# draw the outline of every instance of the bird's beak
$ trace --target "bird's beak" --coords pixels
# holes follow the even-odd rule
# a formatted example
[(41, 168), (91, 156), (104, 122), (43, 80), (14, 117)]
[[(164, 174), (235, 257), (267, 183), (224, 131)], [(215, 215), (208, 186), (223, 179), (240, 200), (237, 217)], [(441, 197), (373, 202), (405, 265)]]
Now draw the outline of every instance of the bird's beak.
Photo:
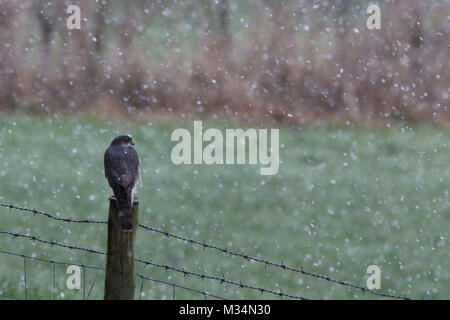
[(134, 146), (136, 144), (132, 141), (129, 143)]

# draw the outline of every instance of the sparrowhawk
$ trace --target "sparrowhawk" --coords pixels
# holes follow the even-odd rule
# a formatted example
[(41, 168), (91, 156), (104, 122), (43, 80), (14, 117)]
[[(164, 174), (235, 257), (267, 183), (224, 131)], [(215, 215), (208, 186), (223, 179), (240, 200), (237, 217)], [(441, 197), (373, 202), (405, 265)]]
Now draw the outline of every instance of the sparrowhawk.
[(129, 231), (133, 229), (133, 219), (132, 215), (133, 197), (133, 190), (137, 181), (140, 179), (139, 167), (140, 161), (137, 153), (133, 146), (134, 144), (132, 137), (128, 135), (122, 135), (115, 138), (105, 152), (104, 157), (104, 163), (105, 175), (114, 193), (117, 202), (119, 219), (122, 229)]

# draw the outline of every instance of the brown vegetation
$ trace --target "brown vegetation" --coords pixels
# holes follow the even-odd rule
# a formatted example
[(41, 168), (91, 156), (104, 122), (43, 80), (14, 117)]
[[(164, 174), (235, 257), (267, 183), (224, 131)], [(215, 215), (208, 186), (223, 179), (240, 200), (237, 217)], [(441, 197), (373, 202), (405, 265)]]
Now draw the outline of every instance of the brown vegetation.
[[(205, 114), (237, 117), (244, 120), (302, 123), (321, 120), (348, 123), (398, 119), (416, 122), (446, 123), (449, 119), (450, 76), (448, 2), (442, 1), (427, 5), (418, 0), (398, 0), (382, 6), (382, 30), (367, 30), (365, 26), (365, 6), (360, 7), (357, 15), (348, 13), (348, 6), (338, 3), (328, 11), (315, 10), (303, 1), (264, 1), (264, 5), (253, 7), (253, 20), (240, 36), (233, 33), (230, 2), (223, 0), (215, 7), (207, 1), (198, 9), (193, 2), (174, 9), (179, 19), (195, 12), (200, 18), (195, 20), (196, 35), (193, 53), (179, 52), (168, 46), (163, 59), (155, 63), (146, 53), (145, 30), (153, 27), (147, 24), (143, 8), (111, 7), (79, 0), (84, 18), (93, 23), (81, 30), (68, 31), (65, 25), (67, 0), (48, 5), (48, 1), (20, 1), (0, 0), (0, 110), (67, 112), (97, 108), (102, 114), (123, 109), (128, 113), (157, 111), (185, 115)], [(164, 1), (145, 1), (139, 5), (150, 6), (154, 16), (163, 17)], [(112, 11), (118, 19), (111, 19)]]

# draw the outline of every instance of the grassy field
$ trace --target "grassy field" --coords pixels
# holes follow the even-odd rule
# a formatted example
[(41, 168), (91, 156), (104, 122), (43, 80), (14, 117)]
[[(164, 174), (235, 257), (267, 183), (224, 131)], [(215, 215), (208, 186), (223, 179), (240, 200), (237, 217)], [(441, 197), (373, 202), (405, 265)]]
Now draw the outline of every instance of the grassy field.
[[(137, 192), (140, 202), (140, 222), (184, 236), (300, 268), (365, 286), (367, 266), (375, 264), (382, 269), (381, 292), (427, 299), (450, 297), (450, 276), (449, 233), (450, 130), (424, 126), (412, 128), (401, 126), (368, 129), (323, 127), (298, 130), (282, 128), (280, 132), (280, 172), (274, 176), (260, 176), (258, 166), (174, 166), (170, 159), (172, 129), (182, 126), (192, 131), (192, 121), (142, 120), (135, 122), (97, 120), (89, 117), (33, 118), (22, 116), (3, 116), (0, 120), (0, 202), (42, 210), (63, 217), (107, 220), (109, 188), (103, 174), (103, 153), (114, 136), (120, 133), (132, 133), (141, 158), (143, 182)], [(136, 255), (140, 258), (195, 272), (209, 274), (252, 285), (316, 299), (367, 299), (375, 296), (330, 283), (221, 254), (139, 229), (137, 235)], [(104, 251), (106, 246), (106, 226), (62, 223), (28, 213), (0, 208), (0, 229)], [(102, 256), (62, 249), (0, 234), (0, 249), (60, 261), (103, 266), (105, 262)], [(261, 298), (260, 293), (207, 280), (201, 280), (137, 263), (137, 271), (150, 277), (204, 290), (228, 298)], [(0, 254), (0, 294), (19, 297), (24, 297), (23, 258)], [(52, 264), (27, 260), (28, 297), (35, 299), (53, 299)], [(56, 266), (57, 299), (82, 298), (82, 290), (66, 289), (66, 266)], [(143, 299), (172, 299), (172, 286), (145, 281), (143, 288)], [(85, 282), (88, 289), (94, 283), (90, 299), (102, 299), (104, 272), (87, 270)], [(204, 299), (203, 295), (177, 289), (176, 298)], [(236, 125), (204, 120), (204, 127), (224, 128)], [(275, 297), (265, 293), (262, 298), (271, 299)]]

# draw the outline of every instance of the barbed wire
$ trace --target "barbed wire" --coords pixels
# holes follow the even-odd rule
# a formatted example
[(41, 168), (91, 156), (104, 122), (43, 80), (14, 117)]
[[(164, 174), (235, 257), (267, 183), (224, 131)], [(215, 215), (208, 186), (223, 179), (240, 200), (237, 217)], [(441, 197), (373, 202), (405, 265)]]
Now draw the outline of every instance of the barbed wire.
[[(244, 288), (260, 292), (261, 294), (266, 293), (272, 294), (276, 296), (303, 300), (307, 300), (309, 299), (298, 294), (297, 296), (285, 293), (281, 291), (277, 292), (269, 289), (248, 285), (241, 282), (232, 281), (227, 279), (223, 276), (221, 278), (214, 276), (193, 272), (168, 265), (155, 263), (151, 261), (135, 258), (135, 261), (143, 264), (147, 266), (149, 265), (160, 268), (165, 270), (169, 270), (181, 273), (185, 276), (193, 276), (202, 279), (208, 279), (236, 286), (241, 288)], [(53, 240), (43, 240), (36, 236), (0, 230), (0, 234), (8, 235), (14, 238), (24, 238), (29, 240), (47, 244), (51, 246), (56, 246), (72, 250), (77, 250), (100, 255), (106, 255), (106, 253), (101, 251), (82, 247), (68, 244), (63, 244)]]
[(78, 250), (101, 255), (106, 255), (106, 253), (101, 251), (96, 250), (68, 244), (64, 244), (57, 242), (53, 240), (43, 240), (36, 236), (29, 235), (25, 234), (17, 233), (1, 230), (0, 229), (0, 234), (3, 234), (8, 235), (14, 238), (25, 238), (34, 241), (50, 245), (51, 247), (56, 246), (64, 248), (71, 250)]
[(47, 212), (42, 211), (32, 208), (34, 209), (20, 207), (13, 205), (0, 203), (0, 207), (1, 207), (18, 210), (20, 211), (24, 211), (33, 213), (35, 215), (41, 215), (54, 220), (70, 223), (84, 223), (103, 224), (107, 224), (107, 221), (97, 220), (85, 219), (81, 220), (69, 218), (64, 218), (58, 217)]
[(251, 261), (263, 264), (267, 266), (272, 266), (286, 271), (290, 271), (317, 278), (331, 282), (339, 285), (346, 286), (359, 290), (365, 293), (366, 292), (379, 296), (393, 298), (408, 300), (412, 300), (412, 298), (404, 296), (400, 296), (379, 292), (357, 285), (348, 282), (335, 279), (329, 276), (304, 270), (304, 268), (299, 269), (288, 266), (282, 263), (278, 263), (263, 259), (254, 257), (243, 253), (239, 253), (231, 251), (226, 248), (223, 248), (203, 242), (182, 237), (183, 236), (176, 235), (166, 231), (161, 230), (151, 227), (139, 224), (139, 226), (147, 230), (159, 233), (178, 240), (201, 246), (206, 249), (206, 248), (216, 250), (228, 255), (236, 256)]
[[(85, 264), (81, 264), (72, 262), (63, 262), (55, 260), (36, 257), (8, 251), (0, 250), (0, 254), (4, 254), (26, 258), (32, 260), (53, 264), (62, 265), (73, 265), (78, 266), (84, 268), (97, 270), (106, 271), (106, 268), (98, 266), (94, 266)], [(175, 283), (163, 280), (153, 278), (137, 273), (136, 272), (136, 276), (147, 281), (150, 281), (167, 285), (173, 287), (179, 288), (200, 294), (222, 300), (227, 300), (226, 298), (207, 292), (185, 286)], [(2, 294), (0, 294), (0, 297), (3, 297), (11, 299), (21, 299), (19, 298)], [(139, 294), (139, 298), (143, 297), (142, 296), (142, 286)]]
[(258, 291), (262, 294), (265, 293), (269, 293), (281, 297), (285, 297), (295, 299), (305, 300), (309, 300), (308, 298), (298, 295), (297, 296), (289, 294), (284, 293), (281, 291), (277, 292), (269, 289), (248, 285), (241, 282), (237, 282), (225, 279), (224, 275), (222, 278), (214, 276), (207, 275), (185, 270), (186, 269), (181, 269), (167, 265), (159, 264), (154, 263), (150, 261), (146, 261), (139, 259), (135, 259), (136, 261), (144, 264), (162, 268), (166, 270), (170, 270), (182, 273), (186, 276), (194, 276), (201, 279), (208, 279), (213, 280), (232, 285), (239, 287), (242, 289), (244, 288), (253, 290)]
[[(278, 268), (287, 271), (289, 271), (324, 280), (336, 284), (349, 287), (366, 293), (367, 292), (382, 297), (409, 300), (413, 299), (407, 296), (395, 295), (377, 291), (358, 285), (348, 282), (349, 281), (338, 280), (326, 275), (305, 270), (302, 265), (301, 269), (291, 267), (284, 264), (275, 262), (261, 258), (257, 258), (244, 253), (235, 252), (215, 245), (209, 244), (203, 241), (194, 240), (152, 227), (143, 224), (139, 224), (139, 227), (145, 230), (157, 233), (194, 245), (202, 246), (205, 249), (212, 249), (224, 253), (224, 254), (239, 257), (251, 261)], [(23, 208), (7, 204), (0, 204), (0, 207), (4, 207), (18, 210), (31, 212), (36, 215), (43, 215), (49, 218), (70, 223), (88, 223), (107, 224), (107, 221), (93, 220), (79, 220), (68, 218), (64, 218), (56, 217), (46, 212), (40, 211), (35, 209)]]

